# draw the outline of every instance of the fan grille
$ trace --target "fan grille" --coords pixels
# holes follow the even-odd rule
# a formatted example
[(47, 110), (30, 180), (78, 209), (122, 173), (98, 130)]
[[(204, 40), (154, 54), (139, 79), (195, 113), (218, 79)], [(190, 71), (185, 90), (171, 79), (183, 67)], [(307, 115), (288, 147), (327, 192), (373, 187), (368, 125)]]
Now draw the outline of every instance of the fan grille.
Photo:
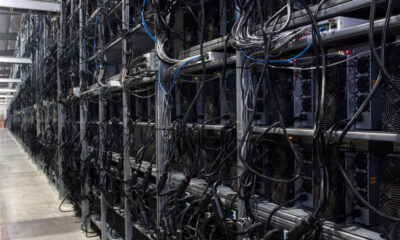
[[(387, 84), (384, 84), (383, 91), (384, 89), (383, 100), (383, 118), (385, 125), (385, 129), (396, 132), (400, 132), (400, 96), (398, 96), (393, 88)], [(388, 61), (387, 59), (388, 66), (387, 68), (391, 75), (393, 80), (393, 84), (400, 88), (400, 64), (399, 59), (400, 49), (397, 47), (390, 49), (388, 56)]]
[(400, 173), (399, 175), (400, 169), (400, 160), (390, 159), (384, 162), (382, 167), (383, 169), (383, 173), (381, 178), (383, 194), (384, 194), (391, 199), (394, 199), (400, 201)]
[(393, 52), (392, 48), (390, 51), (388, 65), (388, 71), (390, 72), (395, 85), (400, 87), (400, 64), (398, 56), (399, 56), (400, 52), (398, 47), (396, 47)]
[(324, 115), (322, 123), (322, 129), (325, 130), (329, 129), (330, 126), (335, 123), (336, 108), (337, 102), (335, 97), (332, 93), (328, 92), (327, 92), (325, 96), (325, 102)]
[[(286, 201), (288, 197), (288, 185), (283, 183), (272, 183), (271, 186), (272, 191), (271, 192), (271, 200), (276, 203), (282, 203)], [(283, 176), (277, 175), (273, 175), (272, 177), (279, 178)]]
[[(336, 166), (334, 164), (333, 159), (330, 159), (329, 164), (329, 180), (331, 184), (329, 186), (329, 195), (325, 205), (323, 207), (321, 214), (322, 217), (328, 219), (335, 218), (338, 207), (337, 205), (338, 201), (337, 196), (338, 187), (337, 170)], [(316, 171), (314, 176), (313, 177), (314, 181), (314, 185), (313, 198), (314, 205), (315, 207), (318, 202), (320, 197), (320, 177), (319, 171)], [(318, 163), (316, 163), (315, 167), (319, 168)]]
[[(400, 158), (396, 157), (389, 157), (382, 163), (381, 178), (381, 211), (386, 214), (395, 217), (400, 217), (400, 173), (399, 175), (400, 167)], [(394, 221), (384, 218), (382, 218), (382, 226), (385, 234), (387, 235), (388, 239), (400, 239), (400, 222)]]
[[(336, 207), (336, 190), (335, 188), (331, 188), (329, 192), (329, 196), (321, 212), (321, 216), (326, 219), (330, 219), (334, 217), (335, 217)], [(315, 185), (314, 187), (315, 189), (313, 195), (314, 207), (318, 203), (320, 196), (320, 189), (319, 185)]]
[(392, 89), (388, 89), (385, 91), (385, 95), (383, 101), (383, 117), (385, 124), (386, 128), (391, 131), (400, 132), (400, 99), (397, 95), (395, 91)]
[[(400, 239), (400, 222), (393, 221), (385, 218), (382, 218), (382, 225), (384, 229), (386, 234), (388, 235), (388, 239)], [(389, 200), (384, 203), (383, 204), (381, 208), (382, 212), (388, 215), (398, 217), (400, 216), (400, 203), (397, 201)]]

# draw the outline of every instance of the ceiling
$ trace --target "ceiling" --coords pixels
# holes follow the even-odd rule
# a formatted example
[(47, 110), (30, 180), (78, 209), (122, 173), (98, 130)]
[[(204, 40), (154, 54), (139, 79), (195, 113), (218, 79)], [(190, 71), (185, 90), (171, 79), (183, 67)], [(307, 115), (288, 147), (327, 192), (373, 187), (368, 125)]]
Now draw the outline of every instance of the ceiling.
[[(0, 56), (13, 56), (15, 48), (16, 43), (17, 33), (20, 27), (21, 15), (15, 15), (4, 13), (0, 13), (0, 35), (5, 36), (0, 38)], [(0, 64), (0, 78), (10, 78), (11, 64)], [(0, 101), (0, 115), (3, 115), (5, 110), (6, 105), (2, 102), (7, 101), (3, 97)], [(0, 83), (0, 88), (9, 88), (9, 83)]]
[[(16, 43), (16, 36), (20, 26), (21, 15), (13, 15), (5, 13), (0, 13), (0, 35), (6, 36), (0, 40), (0, 56), (13, 56)], [(9, 78), (10, 74), (11, 64), (0, 64), (0, 78)], [(0, 83), (0, 88), (8, 87), (8, 83)], [(13, 40), (7, 40), (7, 37), (11, 37), (9, 38)]]
[[(61, 7), (60, 1), (56, 0), (0, 0), (0, 56), (14, 56), (17, 36), (20, 26), (22, 14), (58, 15), (59, 14)], [(10, 74), (12, 66), (12, 64), (0, 64), (0, 78), (11, 78)], [(0, 115), (4, 112), (4, 108), (6, 108), (8, 104), (3, 104), (10, 101), (12, 99), (6, 98), (0, 98)], [(15, 83), (0, 83), (0, 88), (15, 88)], [(12, 93), (0, 93), (0, 95), (12, 95)]]

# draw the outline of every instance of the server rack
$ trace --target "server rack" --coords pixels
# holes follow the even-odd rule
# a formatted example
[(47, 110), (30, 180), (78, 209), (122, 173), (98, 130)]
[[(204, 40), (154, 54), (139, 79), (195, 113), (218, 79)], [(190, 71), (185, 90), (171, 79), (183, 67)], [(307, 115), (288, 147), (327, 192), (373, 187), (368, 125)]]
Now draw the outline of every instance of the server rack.
[[(52, 24), (59, 24), (58, 31), (52, 37), (58, 39), (57, 45), (50, 46), (49, 16), (25, 16), (26, 28), (21, 29), (20, 36), (27, 35), (28, 42), (20, 41), (18, 55), (31, 54), (34, 59), (34, 64), (31, 69), (21, 67), (12, 71), (22, 76), (24, 83), (9, 110), (7, 124), (35, 158), (38, 165), (45, 168), (52, 181), (57, 183), (61, 196), (67, 196), (65, 177), (69, 166), (66, 162), (66, 146), (78, 146), (79, 156), (75, 166), (84, 172), (89, 165), (95, 169), (93, 175), (83, 174), (80, 183), (81, 202), (76, 203), (81, 212), (84, 231), (88, 231), (91, 223), (100, 228), (102, 239), (122, 238), (127, 239), (137, 238), (138, 232), (148, 237), (162, 237), (162, 210), (168, 198), (157, 196), (155, 225), (148, 223), (147, 228), (132, 220), (132, 201), (128, 198), (132, 193), (128, 184), (133, 178), (139, 183), (147, 177), (154, 177), (153, 187), (166, 180), (166, 190), (181, 186), (186, 176), (172, 170), (165, 171), (166, 156), (170, 153), (176, 127), (173, 123), (174, 114), (169, 106), (171, 101), (160, 84), (176, 70), (176, 66), (168, 68), (164, 63), (150, 67), (156, 70), (153, 76), (132, 78), (127, 75), (131, 71), (127, 56), (134, 51), (139, 56), (155, 47), (153, 40), (146, 32), (142, 24), (135, 25), (130, 15), (134, 8), (142, 9), (142, 1), (99, 1), (95, 3), (82, 0), (62, 0), (60, 17)], [(240, 49), (228, 57), (205, 63), (207, 71), (218, 70), (225, 64), (236, 69), (236, 135), (238, 149), (250, 148), (246, 140), (241, 144), (251, 111), (244, 106), (246, 96), (242, 92), (243, 87), (251, 88), (243, 67), (245, 59)], [(351, 231), (344, 226), (327, 222), (322, 225), (322, 238), (369, 239), (380, 239), (379, 233), (362, 228)], [(346, 139), (361, 145), (370, 140), (391, 143), (396, 150), (400, 137), (397, 132), (352, 130), (346, 135)], [(367, 7), (371, 1), (332, 0), (321, 6), (324, 13), (319, 19), (324, 19)], [(123, 169), (122, 184), (124, 190), (120, 197), (123, 201), (123, 206), (113, 206), (107, 195), (108, 181), (105, 176), (121, 163)], [(226, 205), (230, 205), (237, 210), (240, 228), (246, 229), (249, 214), (243, 200), (237, 198), (234, 190), (221, 185), (217, 192)], [(294, 208), (276, 212), (272, 219), (273, 225), (288, 230), (308, 214), (307, 210)], [(361, 24), (338, 32), (321, 34), (325, 43), (334, 45), (335, 41), (364, 36), (369, 24)], [(132, 156), (137, 156), (138, 148), (133, 142), (144, 135), (154, 135), (154, 142), (148, 144), (154, 146), (156, 164), (151, 164), (152, 154), (145, 154), (147, 159), (139, 162)], [(227, 127), (226, 121), (219, 124), (209, 124), (199, 121), (185, 124), (194, 132), (201, 133), (207, 131), (219, 134)], [(108, 129), (123, 125), (120, 136), (122, 143), (122, 150), (113, 151), (106, 147), (106, 136)], [(227, 37), (209, 36), (203, 47), (204, 51), (219, 51), (225, 47)], [(254, 210), (262, 219), (266, 220), (276, 204), (264, 200), (255, 204)], [(287, 127), (286, 132), (292, 137), (300, 139), (313, 137), (312, 128)], [(201, 196), (206, 189), (206, 181), (192, 178), (186, 192)], [(264, 134), (267, 129), (270, 135), (285, 135), (283, 128), (276, 127), (271, 129), (267, 126), (251, 126), (251, 132)], [(293, 28), (309, 23), (305, 10), (299, 10), (294, 13), (295, 20), (288, 25)], [(121, 99), (115, 108), (122, 108), (122, 119), (112, 123), (106, 118), (117, 111), (112, 105), (113, 97)], [(110, 212), (124, 219), (124, 228), (114, 229), (109, 218)], [(57, 84), (57, 95), (42, 96), (47, 86), (46, 78)], [(199, 61), (189, 64), (181, 71), (186, 74), (200, 72), (202, 67)], [(183, 57), (196, 57), (200, 51), (200, 46), (196, 45), (181, 51)], [(144, 101), (139, 97), (144, 89), (155, 96)], [(285, 51), (293, 51), (304, 48), (306, 44), (295, 44), (288, 47)], [(68, 129), (79, 136), (79, 141), (66, 139)], [(398, 15), (391, 18), (391, 30), (399, 25)], [(56, 64), (46, 60), (52, 58), (47, 52), (53, 52), (56, 47)], [(383, 29), (384, 20), (375, 20), (376, 31)], [(235, 165), (239, 174), (245, 168), (238, 159)], [(116, 14), (118, 27), (106, 21)], [(113, 28), (121, 28), (121, 36), (112, 35)], [(29, 134), (36, 134), (39, 143), (30, 140)], [(337, 138), (342, 131), (332, 131), (331, 137)], [(75, 54), (79, 55), (78, 61), (68, 61)], [(89, 126), (94, 126), (99, 131), (95, 135)], [(57, 155), (50, 150), (57, 144)], [(52, 114), (57, 104), (58, 114)], [(57, 136), (53, 130), (57, 121)], [(56, 73), (56, 79), (47, 75)], [(148, 5), (143, 11), (151, 10)], [(89, 142), (96, 145), (89, 147)], [(200, 101), (196, 106), (202, 106)]]

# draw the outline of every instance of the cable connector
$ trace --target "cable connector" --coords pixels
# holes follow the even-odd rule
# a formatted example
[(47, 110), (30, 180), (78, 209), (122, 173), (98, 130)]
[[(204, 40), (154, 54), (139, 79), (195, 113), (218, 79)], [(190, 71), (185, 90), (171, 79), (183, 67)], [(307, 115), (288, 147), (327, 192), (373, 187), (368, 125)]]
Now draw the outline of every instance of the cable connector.
[(203, 196), (198, 206), (194, 212), (194, 216), (199, 216), (197, 215), (201, 213), (200, 212), (205, 210), (205, 208), (206, 210), (211, 201), (212, 197), (212, 196), (211, 192), (208, 192), (207, 194)]
[(144, 174), (143, 179), (143, 187), (144, 189), (147, 188), (148, 184), (149, 186), (150, 180), (152, 169), (153, 168), (149, 167)]
[(293, 229), (291, 229), (288, 233), (288, 239), (292, 240), (296, 240), (300, 239), (307, 233), (314, 223), (316, 219), (313, 215), (311, 215), (306, 218), (303, 219), (295, 225)]
[(185, 178), (181, 182), (178, 186), (176, 190), (176, 196), (179, 198), (184, 195), (186, 189), (190, 182), (191, 181)]
[(160, 193), (161, 193), (161, 192), (164, 188), (168, 178), (168, 172), (167, 171), (163, 172), (163, 173), (159, 179), (159, 181), (157, 185), (157, 192)]
[(134, 171), (132, 175), (131, 180), (130, 180), (132, 184), (135, 184), (136, 183), (138, 178), (138, 174), (137, 171)]
[(183, 231), (180, 229), (179, 228), (176, 232), (176, 239), (179, 240), (183, 240)]
[(216, 215), (218, 219), (219, 220), (223, 222), (224, 222), (225, 218), (224, 210), (222, 206), (221, 200), (220, 200), (218, 196), (214, 197), (213, 205), (215, 209)]

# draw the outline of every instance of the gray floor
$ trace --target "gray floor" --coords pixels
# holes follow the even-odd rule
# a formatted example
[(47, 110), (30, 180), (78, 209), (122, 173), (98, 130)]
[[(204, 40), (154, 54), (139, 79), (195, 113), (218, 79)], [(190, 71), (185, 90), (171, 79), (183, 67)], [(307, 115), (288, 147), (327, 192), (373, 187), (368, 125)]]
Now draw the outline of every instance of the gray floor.
[[(63, 213), (58, 210), (60, 202), (55, 186), (50, 184), (41, 170), (38, 170), (34, 163), (8, 131), (4, 129), (0, 129), (0, 240), (15, 240), (19, 239), (28, 240), (65, 240), (86, 239), (85, 235), (80, 229), (80, 219), (73, 216), (73, 212)], [(63, 210), (71, 210), (72, 206), (69, 204), (63, 204)]]

